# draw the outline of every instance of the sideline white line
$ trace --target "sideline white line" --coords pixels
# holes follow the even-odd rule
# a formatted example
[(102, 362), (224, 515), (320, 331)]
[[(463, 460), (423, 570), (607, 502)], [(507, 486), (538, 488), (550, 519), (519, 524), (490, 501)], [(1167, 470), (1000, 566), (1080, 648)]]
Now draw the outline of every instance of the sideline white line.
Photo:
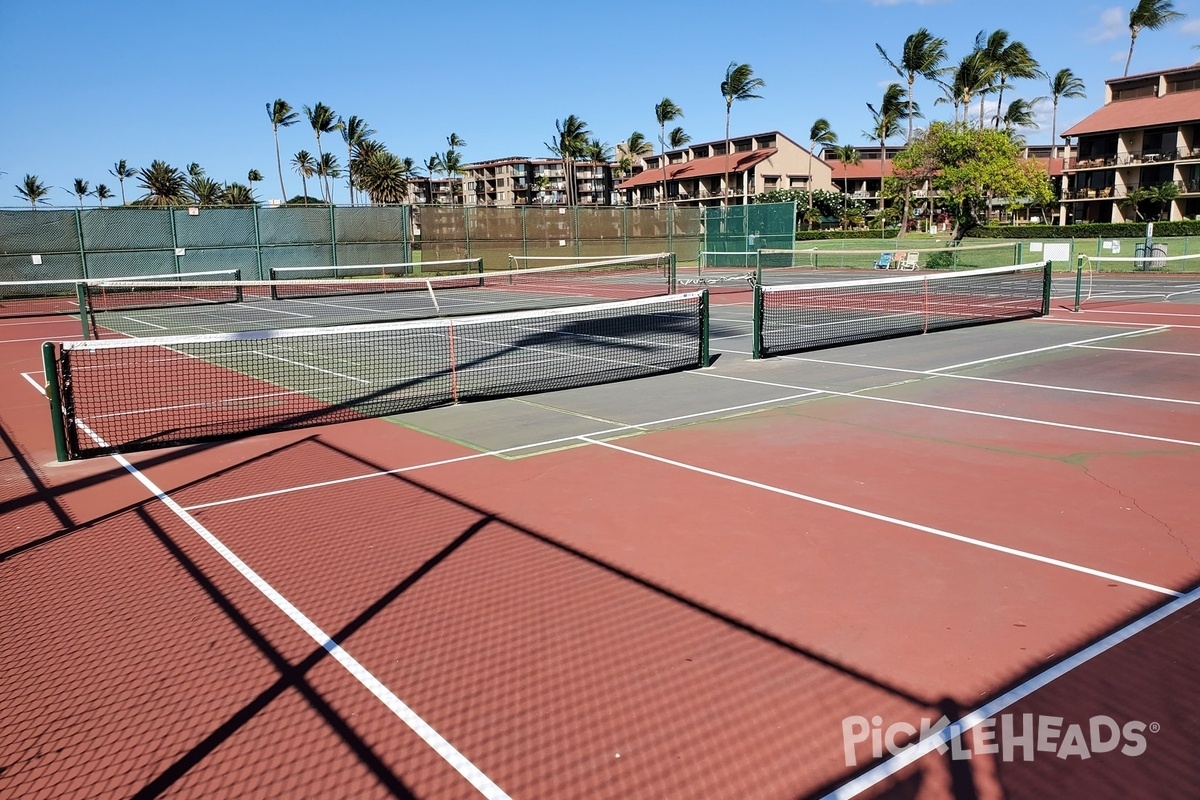
[(325, 369), (309, 364), (274, 355), (257, 350), (252, 350), (251, 353), (270, 359), (276, 360), (303, 368), (340, 378), (365, 384), (370, 384), (372, 381)]
[(1200, 353), (1194, 352), (1170, 351), (1116, 347), (1108, 347), (1089, 345), (1075, 345), (1082, 349), (1089, 349), (1107, 351), (1126, 352), (1175, 356), (1196, 357), (1200, 357)]
[(713, 373), (705, 371), (697, 373), (707, 377), (753, 383), (799, 391), (805, 390), (831, 396), (852, 398), (969, 415), (1072, 430), (1196, 447), (1200, 447), (1200, 442), (1121, 431), (1062, 423), (1045, 420), (930, 404), (862, 394), (860, 392), (872, 390), (877, 387), (869, 387), (853, 392), (844, 392), (800, 386), (793, 384), (778, 383)]
[[(112, 454), (112, 458), (159, 500), (265, 597), (327, 652), (361, 684), (478, 791), (490, 800), (508, 800), (508, 795), (393, 692), (270, 584), (181, 506), (120, 454)], [(103, 440), (82, 422), (76, 422), (81, 430), (102, 446), (106, 446)], [(45, 390), (33, 384), (45, 396)]]
[(956, 369), (996, 361), (1062, 349), (1072, 345), (1083, 344), (1119, 338), (1144, 335), (1168, 330), (1168, 326), (1158, 326), (1150, 328), (1141, 329), (1082, 340), (1078, 342), (1059, 344), (1006, 354), (935, 368), (930, 372), (937, 372)]
[(1174, 590), (1081, 565), (955, 533), (854, 507), (728, 474), (700, 467), (603, 441), (583, 438), (593, 444), (671, 466), (792, 498), (862, 517), (875, 520), (1017, 557), (1120, 583), (1173, 597), (1180, 597), (1181, 593)]
[(1158, 316), (1171, 317), (1200, 318), (1200, 313), (1182, 313), (1168, 312), (1146, 311), (1125, 311), (1094, 309), (1089, 309), (1085, 307), (1078, 313), (1120, 315), (1143, 316)]
[(574, 436), (569, 436), (506, 448), (481, 452), (389, 470), (373, 472), (253, 494), (187, 506), (186, 510), (191, 511), (341, 484), (355, 481), (405, 473), (424, 469), (527, 450), (580, 441), (586, 436), (600, 436), (647, 429), (655, 426), (720, 414), (726, 414), (822, 394), (817, 390), (792, 395), (674, 417), (612, 427)]
[(1026, 681), (962, 717), (942, 730), (917, 742), (868, 771), (824, 796), (823, 800), (848, 800), (871, 788), (941, 746), (950, 744), (953, 739), (1001, 713), (1016, 703), (1161, 621), (1194, 603), (1200, 598), (1200, 587), (1158, 608)]

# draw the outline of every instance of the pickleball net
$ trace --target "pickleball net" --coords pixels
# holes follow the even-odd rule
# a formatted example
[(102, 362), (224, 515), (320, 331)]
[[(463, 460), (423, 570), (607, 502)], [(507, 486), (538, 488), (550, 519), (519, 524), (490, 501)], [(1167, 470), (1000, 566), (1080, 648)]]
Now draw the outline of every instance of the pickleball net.
[[(171, 332), (194, 333), (269, 330), (286, 327), (332, 326), (561, 307), (611, 300), (626, 300), (666, 295), (674, 290), (674, 258), (669, 252), (553, 267), (484, 272), (478, 259), (461, 262), (430, 262), (442, 265), (461, 265), (465, 272), (451, 270), (416, 276), (383, 278), (357, 273), (340, 278), (310, 277), (302, 270), (275, 270), (273, 274), (295, 276), (280, 280), (194, 283), (106, 282), (87, 288), (85, 335), (99, 338), (107, 331), (136, 336), (153, 336)], [(134, 309), (156, 313), (127, 314)]]
[(753, 356), (759, 358), (777, 354), (929, 332), (984, 323), (1019, 319), (1049, 314), (1050, 268), (1047, 262), (958, 272), (875, 279), (755, 287)]
[(461, 401), (556, 390), (641, 377), (708, 365), (708, 297), (704, 291), (567, 308), (329, 328), (300, 328), (240, 333), (47, 343), (43, 351), (61, 458), (71, 458), (188, 444), (408, 412)]

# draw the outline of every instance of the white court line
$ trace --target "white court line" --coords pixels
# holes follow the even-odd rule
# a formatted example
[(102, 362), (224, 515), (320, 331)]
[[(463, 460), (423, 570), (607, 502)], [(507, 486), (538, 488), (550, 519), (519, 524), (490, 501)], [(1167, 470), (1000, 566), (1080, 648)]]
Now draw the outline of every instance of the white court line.
[(266, 353), (259, 350), (250, 350), (251, 353), (265, 358), (272, 359), (291, 364), (299, 367), (364, 384), (370, 384), (372, 381), (325, 369), (309, 364)]
[(133, 323), (163, 330), (171, 330), (168, 327), (149, 322), (129, 316), (122, 316), (121, 318)]
[(1194, 352), (1169, 351), (1146, 349), (1127, 348), (1119, 347), (1106, 347), (1090, 345), (1074, 345), (1082, 349), (1089, 349), (1105, 351), (1126, 352), (1187, 357), (1200, 357), (1200, 353)]
[[(119, 453), (110, 456), (192, 530), (265, 597), (327, 652), (356, 680), (384, 705), (478, 791), (490, 800), (508, 800), (509, 796), (430, 725), (351, 655), (219, 539), (131, 463)], [(101, 446), (107, 446), (103, 440), (82, 422), (76, 421), (81, 430)], [(46, 391), (22, 373), (44, 397)]]
[(1199, 587), (1150, 612), (972, 711), (945, 728), (917, 742), (868, 771), (826, 795), (822, 800), (849, 800), (898, 772), (939, 747), (950, 744), (953, 739), (998, 715), (1016, 703), (1172, 615), (1196, 602), (1200, 597)]
[(1200, 442), (1129, 432), (1062, 423), (1039, 419), (930, 404), (862, 394), (859, 392), (870, 391), (879, 387), (869, 387), (853, 392), (845, 392), (764, 381), (748, 378), (718, 374), (710, 371), (684, 373), (720, 379), (731, 380), (799, 391), (808, 391), (836, 397), (843, 397), (968, 415), (1071, 430), (1195, 447), (1200, 447)]
[(1137, 311), (1126, 311), (1095, 309), (1091, 309), (1084, 307), (1080, 313), (1099, 314), (1122, 315), (1151, 316), (1178, 317), (1194, 318), (1200, 317), (1200, 313), (1186, 313)]
[(1145, 335), (1169, 330), (1169, 326), (1156, 326), (1150, 328), (1140, 329), (1087, 339), (1072, 343), (1066, 343), (1053, 345), (1021, 351), (934, 368), (931, 372), (937, 372), (956, 369), (991, 362), (1061, 349), (1074, 345), (1090, 343), (1120, 338)]
[(678, 468), (799, 500), (866, 518), (879, 521), (1017, 557), (1120, 583), (1173, 597), (1180, 597), (1181, 593), (1174, 590), (1031, 552), (1009, 547), (870, 511), (705, 468), (602, 441), (582, 437), (593, 444)]
[(256, 312), (260, 311), (309, 319), (315, 318), (312, 315), (280, 310), (266, 307), (257, 303), (251, 305), (244, 303), (235, 303), (229, 305), (239, 310), (252, 311)]
[[(1128, 327), (1144, 323), (1115, 321), (1106, 321), (1093, 319), (1044, 317), (1039, 319), (1039, 323), (1052, 323), (1072, 325)], [(1178, 329), (1183, 330), (1200, 328), (1200, 325), (1191, 325), (1175, 323), (1166, 323), (1162, 326), (1172, 331)], [(1159, 314), (1143, 314), (1139, 316), (1155, 317), (1164, 316)]]
[(585, 437), (600, 436), (647, 429), (655, 426), (720, 414), (727, 414), (772, 404), (805, 398), (822, 393), (816, 390), (788, 396), (667, 418), (606, 428), (584, 434), (557, 438), (533, 443), (482, 452), (388, 470), (380, 471), (296, 486), (238, 497), (187, 506), (189, 511), (336, 485), (372, 478), (382, 477), (484, 458), (499, 456), (535, 448), (541, 448), (581, 441)]

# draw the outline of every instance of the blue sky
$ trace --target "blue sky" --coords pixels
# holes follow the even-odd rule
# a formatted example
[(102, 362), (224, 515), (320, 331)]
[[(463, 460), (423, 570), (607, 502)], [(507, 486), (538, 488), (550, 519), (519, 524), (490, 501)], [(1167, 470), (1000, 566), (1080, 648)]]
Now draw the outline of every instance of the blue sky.
[[(617, 4), (459, 0), (453, 3), (247, 0), (175, 1), (0, 0), (0, 99), (6, 112), (0, 137), (0, 207), (20, 207), (14, 186), (29, 172), (54, 188), (49, 197), (54, 205), (75, 205), (70, 187), (76, 177), (118, 189), (109, 171), (119, 158), (141, 168), (158, 158), (180, 167), (198, 161), (215, 180), (244, 182), (249, 168), (258, 168), (267, 180), (256, 188), (261, 201), (278, 195), (274, 147), (265, 105), (280, 96), (297, 108), (323, 101), (342, 116), (363, 116), (392, 151), (421, 162), (456, 132), (469, 143), (463, 153), (468, 162), (512, 155), (544, 156), (557, 119), (576, 113), (598, 138), (614, 145), (636, 129), (657, 140), (653, 106), (666, 95), (686, 112), (680, 123), (696, 142), (723, 138), (724, 105), (718, 86), (730, 61), (747, 62), (766, 83), (762, 98), (734, 105), (733, 135), (777, 129), (805, 146), (813, 119), (827, 117), (842, 142), (863, 143), (871, 120), (865, 102), (877, 102), (888, 82), (897, 79), (875, 50), (875, 42), (897, 55), (906, 36), (922, 26), (947, 39), (952, 61), (968, 53), (977, 31), (1002, 28), (1026, 44), (1048, 73), (1068, 67), (1086, 82), (1088, 98), (1059, 103), (1059, 132), (1101, 105), (1105, 79), (1121, 75), (1129, 42), (1127, 19), (1134, 2), (929, 0), (765, 0), (745, 6), (702, 2)], [(1186, 19), (1163, 30), (1142, 32), (1135, 49), (1131, 74), (1200, 62), (1200, 0), (1175, 0)], [(286, 166), (295, 151), (316, 149), (311, 127), (304, 122), (280, 132), (288, 194), (299, 194), (299, 177)], [(914, 94), (929, 119), (949, 119), (952, 107), (933, 104), (940, 90), (920, 81)], [(1047, 95), (1046, 81), (1021, 81), (1005, 98)], [(1030, 141), (1050, 141), (1050, 104), (1040, 105), (1041, 130), (1026, 132)], [(345, 160), (344, 143), (332, 133), (322, 143)], [(129, 199), (141, 196), (135, 182), (126, 182)], [(571, 47), (562, 46), (563, 30), (573, 31)]]

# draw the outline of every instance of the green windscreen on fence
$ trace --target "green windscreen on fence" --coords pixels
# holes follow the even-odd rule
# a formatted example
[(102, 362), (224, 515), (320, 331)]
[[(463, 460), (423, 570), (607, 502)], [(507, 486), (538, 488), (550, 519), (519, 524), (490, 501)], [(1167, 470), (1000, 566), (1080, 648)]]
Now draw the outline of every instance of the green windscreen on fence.
[(794, 247), (796, 228), (796, 204), (792, 202), (715, 207), (704, 209), (704, 239), (705, 265), (710, 267), (739, 266), (747, 263), (747, 255), (764, 248), (783, 249)]

